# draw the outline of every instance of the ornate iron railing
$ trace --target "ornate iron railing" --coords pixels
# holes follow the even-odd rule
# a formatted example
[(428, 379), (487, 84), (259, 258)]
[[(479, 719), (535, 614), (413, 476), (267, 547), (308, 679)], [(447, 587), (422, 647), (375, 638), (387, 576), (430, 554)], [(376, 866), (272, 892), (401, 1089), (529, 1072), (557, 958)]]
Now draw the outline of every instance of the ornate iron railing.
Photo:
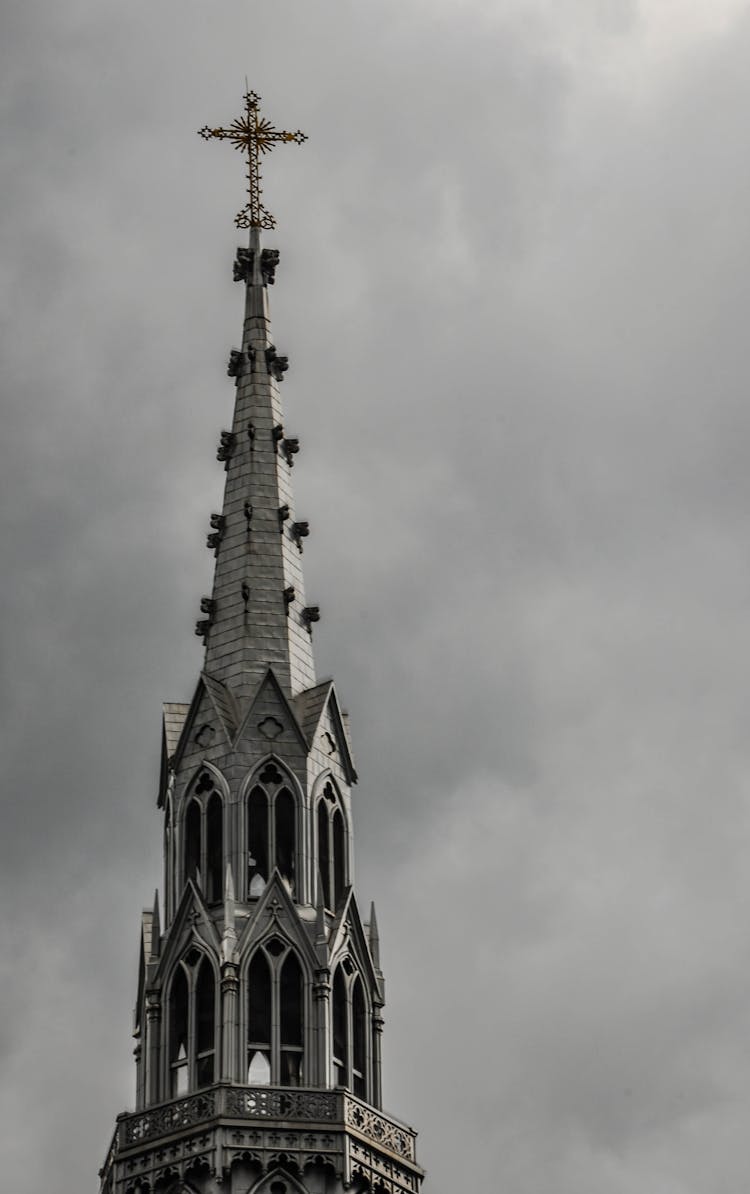
[(219, 1084), (206, 1090), (134, 1113), (119, 1117), (116, 1139), (117, 1151), (129, 1150), (144, 1142), (174, 1133), (219, 1118), (310, 1123), (337, 1124), (411, 1162), (415, 1161), (415, 1132), (343, 1090), (326, 1091), (317, 1089), (233, 1086), (229, 1084)]

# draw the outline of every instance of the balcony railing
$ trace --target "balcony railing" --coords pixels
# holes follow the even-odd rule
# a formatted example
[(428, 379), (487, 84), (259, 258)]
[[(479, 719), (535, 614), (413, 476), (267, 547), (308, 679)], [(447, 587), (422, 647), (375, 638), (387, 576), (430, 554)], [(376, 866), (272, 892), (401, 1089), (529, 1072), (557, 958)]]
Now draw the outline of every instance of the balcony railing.
[(415, 1132), (342, 1089), (328, 1090), (305, 1088), (254, 1087), (219, 1084), (203, 1091), (137, 1112), (119, 1116), (115, 1147), (117, 1152), (134, 1150), (141, 1143), (182, 1131), (207, 1122), (224, 1118), (257, 1121), (281, 1121), (290, 1125), (294, 1123), (336, 1125), (353, 1132), (411, 1163), (415, 1163)]

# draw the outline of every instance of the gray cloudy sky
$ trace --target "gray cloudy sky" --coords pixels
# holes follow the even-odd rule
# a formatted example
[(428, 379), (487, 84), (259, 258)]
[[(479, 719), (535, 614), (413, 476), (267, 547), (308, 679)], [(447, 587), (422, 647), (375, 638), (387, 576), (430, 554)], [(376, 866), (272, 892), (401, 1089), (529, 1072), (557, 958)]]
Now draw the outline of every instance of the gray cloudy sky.
[(116, 1113), (133, 1102), (130, 1014), (135, 994), (138, 920), (160, 874), (156, 789), (161, 700), (189, 700), (202, 656), (192, 625), (212, 567), (203, 539), (225, 477), (213, 455), (234, 398), (224, 362), (241, 329), (241, 296), (230, 280), (243, 178), (239, 157), (194, 132), (238, 113), (246, 74), (277, 125), (307, 130), (309, 144), (276, 152), (265, 172), (283, 262), (272, 297), (276, 344), (292, 358), (284, 390), (287, 424), (304, 444), (295, 477), (298, 508), (314, 529), (305, 552), (307, 593), (324, 611), (314, 639), (320, 675), (333, 673), (351, 714), (361, 782), (355, 794), (359, 896), (378, 900), (389, 998), (385, 1044), (386, 1106), (417, 1126), (431, 1194), (470, 1188), (525, 1194), (734, 1194), (746, 1185), (750, 1081), (750, 814), (747, 677), (750, 648), (750, 336), (750, 5), (742, 0), (226, 0), (4, 1), (0, 44), (3, 421), (0, 445), (2, 748), (0, 1122), (4, 1184), (17, 1193), (93, 1191)]

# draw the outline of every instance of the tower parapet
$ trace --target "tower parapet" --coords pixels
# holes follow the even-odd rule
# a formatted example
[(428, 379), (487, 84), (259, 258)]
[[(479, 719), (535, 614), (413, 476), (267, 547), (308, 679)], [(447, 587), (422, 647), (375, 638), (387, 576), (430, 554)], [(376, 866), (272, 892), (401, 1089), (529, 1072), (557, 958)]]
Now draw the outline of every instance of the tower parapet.
[(208, 544), (216, 557), (212, 596), (203, 598), (197, 631), (205, 642), (205, 661), (191, 702), (164, 705), (161, 782), (157, 802), (163, 818), (164, 897), (143, 913), (135, 1019), (136, 1109), (120, 1115), (101, 1174), (101, 1194), (267, 1194), (337, 1194), (345, 1189), (417, 1193), (422, 1176), (415, 1157), (414, 1132), (381, 1110), (381, 1038), (385, 997), (374, 906), (364, 922), (353, 888), (352, 788), (357, 779), (346, 720), (333, 682), (315, 680), (311, 632), (319, 611), (305, 602), (301, 552), (310, 527), (295, 514), (291, 476), (300, 443), (286, 432), (278, 387), (288, 368), (271, 337), (267, 294), (279, 264), (279, 252), (261, 247), (259, 228), (251, 223), (248, 247), (238, 250), (233, 276), (245, 286), (245, 314), (241, 347), (231, 350), (228, 372), (237, 386), (232, 426), (221, 434), (218, 455), (227, 470), (222, 511), (211, 516)]

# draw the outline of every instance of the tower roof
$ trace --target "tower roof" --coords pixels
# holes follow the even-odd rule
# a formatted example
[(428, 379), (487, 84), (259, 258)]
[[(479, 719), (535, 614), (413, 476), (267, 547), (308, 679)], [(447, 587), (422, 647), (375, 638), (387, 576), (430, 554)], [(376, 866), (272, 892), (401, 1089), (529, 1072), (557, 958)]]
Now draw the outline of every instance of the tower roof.
[(285, 429), (279, 389), (289, 362), (277, 352), (272, 338), (267, 287), (273, 281), (279, 253), (262, 247), (258, 227), (249, 230), (249, 247), (238, 250), (234, 277), (245, 285), (245, 314), (241, 348), (231, 350), (229, 373), (236, 381), (236, 398), (231, 431), (222, 431), (218, 454), (227, 471), (222, 513), (212, 515), (209, 545), (215, 549), (216, 561), (212, 595), (201, 602), (203, 616), (196, 630), (205, 637), (205, 674), (226, 684), (239, 699), (251, 695), (270, 665), (287, 695), (292, 697), (315, 684), (311, 628), (319, 612), (306, 606), (302, 567), (303, 542), (310, 528), (295, 515), (290, 472), (300, 445)]

